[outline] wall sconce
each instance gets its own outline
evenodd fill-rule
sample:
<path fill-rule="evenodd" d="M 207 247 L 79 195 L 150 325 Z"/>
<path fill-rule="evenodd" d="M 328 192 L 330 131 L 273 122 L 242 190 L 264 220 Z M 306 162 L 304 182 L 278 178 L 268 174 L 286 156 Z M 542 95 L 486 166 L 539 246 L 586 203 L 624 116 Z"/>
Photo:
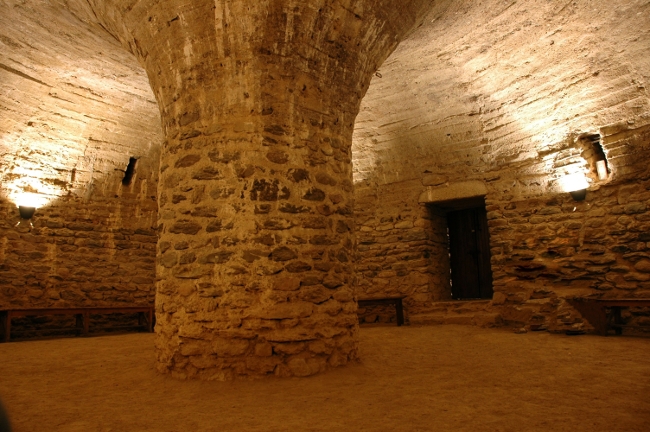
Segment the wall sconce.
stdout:
<path fill-rule="evenodd" d="M 36 209 L 35 207 L 23 206 L 19 206 L 19 211 L 21 218 L 27 220 L 31 219 L 34 214 Z"/>
<path fill-rule="evenodd" d="M 580 173 L 576 173 L 565 176 L 561 180 L 562 187 L 565 192 L 569 192 L 573 199 L 577 201 L 583 201 L 586 197 L 587 189 L 589 185 L 586 178 L 584 174 Z"/>
<path fill-rule="evenodd" d="M 571 191 L 570 194 L 575 201 L 583 201 L 586 197 L 587 189 L 579 189 L 581 190 Z"/>

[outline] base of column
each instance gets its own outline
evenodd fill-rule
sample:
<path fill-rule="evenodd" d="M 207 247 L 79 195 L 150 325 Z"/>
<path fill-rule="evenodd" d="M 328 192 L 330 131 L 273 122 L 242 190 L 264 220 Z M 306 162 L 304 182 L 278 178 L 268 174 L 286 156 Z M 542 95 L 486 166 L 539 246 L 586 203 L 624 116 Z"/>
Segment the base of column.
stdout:
<path fill-rule="evenodd" d="M 341 366 L 358 361 L 358 346 L 357 329 L 352 332 L 329 339 L 291 342 L 276 342 L 259 339 L 216 339 L 211 341 L 199 340 L 183 340 L 173 354 L 168 345 L 163 349 L 159 347 L 156 368 L 159 372 L 167 374 L 179 379 L 225 380 L 262 378 L 270 376 L 285 377 L 304 377 L 323 372 L 328 369 Z"/>

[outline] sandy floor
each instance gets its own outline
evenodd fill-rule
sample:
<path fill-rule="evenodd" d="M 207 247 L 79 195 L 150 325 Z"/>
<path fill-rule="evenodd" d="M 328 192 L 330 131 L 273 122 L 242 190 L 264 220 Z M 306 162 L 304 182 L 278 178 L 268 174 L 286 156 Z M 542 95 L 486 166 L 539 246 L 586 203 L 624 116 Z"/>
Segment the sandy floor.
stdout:
<path fill-rule="evenodd" d="M 330 371 L 320 376 L 303 379 L 271 379 L 256 381 L 220 382 L 178 381 L 153 372 L 152 334 L 141 334 L 48 340 L 0 344 L 0 394 L 12 418 L 14 431 L 364 431 L 650 431 L 650 338 L 551 335 L 547 333 L 516 334 L 506 330 L 489 330 L 463 326 L 391 327 L 361 328 L 362 364 Z"/>

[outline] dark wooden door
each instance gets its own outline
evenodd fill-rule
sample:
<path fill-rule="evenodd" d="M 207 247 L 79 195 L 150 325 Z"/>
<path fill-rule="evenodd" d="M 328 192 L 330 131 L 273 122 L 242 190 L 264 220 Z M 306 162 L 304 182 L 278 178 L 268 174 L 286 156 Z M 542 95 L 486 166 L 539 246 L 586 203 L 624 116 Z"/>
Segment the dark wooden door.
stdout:
<path fill-rule="evenodd" d="M 489 236 L 487 222 L 486 211 L 484 207 L 480 207 L 448 212 L 447 216 L 449 232 L 449 243 L 452 287 L 452 296 L 456 299 L 487 299 L 492 298 L 492 277 L 490 259 Z"/>

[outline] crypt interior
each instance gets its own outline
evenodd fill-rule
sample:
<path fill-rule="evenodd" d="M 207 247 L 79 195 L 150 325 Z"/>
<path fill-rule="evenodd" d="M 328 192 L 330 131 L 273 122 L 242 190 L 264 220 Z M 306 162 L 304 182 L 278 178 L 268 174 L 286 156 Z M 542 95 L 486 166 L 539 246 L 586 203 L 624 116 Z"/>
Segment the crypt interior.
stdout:
<path fill-rule="evenodd" d="M 37 422 L 52 421 L 51 430 L 642 430 L 650 424 L 649 337 L 650 307 L 631 307 L 623 310 L 624 335 L 604 338 L 577 305 L 586 300 L 650 300 L 650 1 L 401 0 L 0 0 L 0 309 L 154 306 L 155 333 L 41 340 L 65 318 L 15 320 L 12 331 L 26 340 L 0 344 L 0 395 L 17 430 L 43 430 Z M 35 390 L 44 382 L 70 383 L 75 369 L 84 371 L 84 389 L 119 384 L 95 375 L 101 360 L 111 359 L 103 371 L 117 377 L 131 369 L 136 374 L 118 385 L 148 388 L 147 397 L 134 392 L 124 401 L 84 408 L 114 413 L 100 421 L 50 404 L 67 401 L 52 389 Z M 160 404 L 162 424 L 147 424 L 159 411 L 146 412 L 145 418 L 127 417 L 139 399 L 151 404 L 151 392 L 183 395 Z M 359 298 L 402 297 L 405 325 L 398 328 L 393 306 L 359 307 Z M 49 395 L 44 413 L 65 412 L 70 419 L 66 424 L 36 414 L 40 407 L 18 404 L 39 390 Z M 263 393 L 278 400 L 235 402 L 211 400 L 209 393 L 230 393 L 233 401 Z M 211 423 L 210 406 L 217 406 L 232 423 Z M 473 391 L 503 404 L 499 409 L 464 394 Z M 290 392 L 324 395 L 311 405 Z M 556 409 L 560 398 L 572 399 L 564 411 Z M 526 400 L 530 392 L 544 393 L 543 400 Z M 19 207 L 35 209 L 33 216 L 20 215 Z M 523 367 L 535 377 L 514 373 Z"/>

